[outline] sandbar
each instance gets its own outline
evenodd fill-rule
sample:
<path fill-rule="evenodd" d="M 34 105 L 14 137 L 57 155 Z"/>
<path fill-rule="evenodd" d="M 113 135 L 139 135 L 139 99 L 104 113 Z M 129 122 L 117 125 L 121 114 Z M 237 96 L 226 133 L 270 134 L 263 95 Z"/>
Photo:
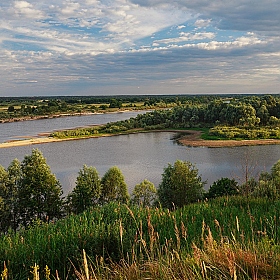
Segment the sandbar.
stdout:
<path fill-rule="evenodd" d="M 202 131 L 186 130 L 155 130 L 158 132 L 180 132 L 187 133 L 178 139 L 177 139 L 179 143 L 185 146 L 194 147 L 204 147 L 215 148 L 230 147 L 245 146 L 268 145 L 273 145 L 280 144 L 280 140 L 274 139 L 268 139 L 246 140 L 205 140 L 201 139 Z M 62 139 L 49 137 L 46 132 L 46 136 L 42 137 L 38 137 L 20 140 L 16 140 L 0 143 L 0 148 L 10 148 L 20 146 L 32 145 L 49 143 L 66 141 L 79 140 L 90 138 L 113 136 L 115 136 L 111 134 L 107 134 L 96 136 L 91 136 L 75 138 L 64 138 Z M 140 131 L 143 132 L 154 132 L 151 130 L 149 131 Z M 140 133 L 135 131 L 132 133 Z M 119 133 L 115 135 L 120 135 Z"/>
<path fill-rule="evenodd" d="M 201 136 L 202 132 L 200 131 L 189 130 L 187 135 L 185 135 L 179 139 L 178 140 L 180 144 L 191 147 L 204 147 L 215 148 L 230 147 L 247 146 L 268 145 L 273 145 L 280 144 L 280 140 L 276 139 L 266 139 L 244 140 L 205 140 L 201 139 Z"/>

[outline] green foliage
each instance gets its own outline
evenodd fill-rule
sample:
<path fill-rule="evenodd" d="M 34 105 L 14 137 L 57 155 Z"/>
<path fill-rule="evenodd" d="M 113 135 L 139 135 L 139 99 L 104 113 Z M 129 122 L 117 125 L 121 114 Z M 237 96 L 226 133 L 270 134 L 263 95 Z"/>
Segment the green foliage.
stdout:
<path fill-rule="evenodd" d="M 115 99 L 117 98 L 113 98 L 110 100 L 110 104 L 109 107 L 112 108 L 121 108 L 122 106 L 122 101 L 120 100 Z"/>
<path fill-rule="evenodd" d="M 132 202 L 137 205 L 140 206 L 140 205 L 144 207 L 151 207 L 155 201 L 156 199 L 157 191 L 153 183 L 146 179 L 145 180 L 135 186 L 133 191 L 132 194 Z"/>
<path fill-rule="evenodd" d="M 259 197 L 264 197 L 270 200 L 274 200 L 279 199 L 280 191 L 280 160 L 273 165 L 271 169 L 271 173 L 267 172 L 263 172 L 260 174 L 258 182 L 254 188 L 253 193 L 252 191 L 252 196 Z"/>
<path fill-rule="evenodd" d="M 0 217 L 1 215 L 0 230 L 3 232 L 7 232 L 9 228 L 13 229 L 15 231 L 22 225 L 26 226 L 31 224 L 34 220 L 38 219 L 46 221 L 50 221 L 56 218 L 60 218 L 62 213 L 62 200 L 60 197 L 63 192 L 59 183 L 51 172 L 42 153 L 38 150 L 33 150 L 31 155 L 26 155 L 21 164 L 17 159 L 12 161 L 7 170 L 0 166 L 0 190 L 1 206 Z"/>
<path fill-rule="evenodd" d="M 198 174 L 198 169 L 194 165 L 189 162 L 185 162 L 180 160 L 177 160 L 172 167 L 171 163 L 164 169 L 164 173 L 162 175 L 162 181 L 159 186 L 158 193 L 160 202 L 162 206 L 170 209 L 174 207 L 182 207 L 185 205 L 192 203 L 201 199 L 203 194 L 203 190 L 204 182 L 202 182 L 201 178 Z"/>
<path fill-rule="evenodd" d="M 142 114 L 128 120 L 115 122 L 110 123 L 92 130 L 92 128 L 86 128 L 56 132 L 51 136 L 60 138 L 71 137 L 86 137 L 100 133 L 118 133 L 141 129 L 149 130 L 153 129 L 180 128 L 206 128 L 213 127 L 209 132 L 209 139 L 268 139 L 266 138 L 280 139 L 279 121 L 280 117 L 280 97 L 275 98 L 270 96 L 247 97 L 239 96 L 232 98 L 228 98 L 224 96 L 210 96 L 206 98 L 204 95 L 197 97 L 190 97 L 183 102 L 175 99 L 171 109 L 168 110 L 159 108 L 155 111 Z M 113 106 L 122 101 L 114 98 L 108 100 Z M 144 102 L 148 106 L 155 103 L 151 98 Z M 266 100 L 273 100 L 273 102 L 269 102 L 269 106 Z M 99 107 L 106 106 L 105 103 Z"/>
<path fill-rule="evenodd" d="M 237 244 L 245 251 L 237 250 L 248 257 L 247 263 L 253 261 L 249 252 L 257 247 L 262 251 L 267 253 L 271 261 L 276 260 L 274 252 L 279 252 L 279 243 L 280 229 L 278 225 L 280 218 L 279 214 L 280 202 L 263 199 L 245 199 L 237 196 L 217 199 L 185 206 L 175 211 L 171 211 L 164 209 L 153 209 L 134 207 L 130 209 L 123 205 L 112 203 L 86 211 L 79 215 L 72 215 L 54 224 L 36 224 L 28 230 L 23 230 L 15 234 L 11 233 L 0 237 L 0 263 L 6 262 L 12 279 L 17 280 L 27 279 L 28 269 L 36 263 L 43 269 L 47 264 L 53 274 L 57 269 L 60 279 L 73 279 L 73 266 L 71 262 L 77 267 L 80 262 L 83 248 L 87 253 L 88 257 L 93 261 L 103 260 L 102 266 L 112 262 L 118 263 L 118 267 L 125 259 L 134 264 L 147 261 L 156 265 L 167 257 L 165 264 L 176 257 L 180 269 L 185 256 L 194 252 L 194 257 L 198 258 L 202 254 L 197 254 L 207 240 L 211 242 L 207 256 L 217 248 L 219 240 L 225 245 L 215 257 L 219 259 L 227 253 L 226 248 L 236 248 Z M 207 272 L 213 272 L 213 265 Z M 211 236 L 206 234 L 211 228 Z M 273 251 L 269 244 L 275 246 Z M 235 263 L 239 260 L 237 253 Z M 251 268 L 256 269 L 253 263 Z M 42 270 L 39 275 L 44 275 Z M 205 267 L 209 263 L 205 261 Z M 272 273 L 269 279 L 273 279 Z M 232 247 L 230 241 L 234 242 Z"/>
<path fill-rule="evenodd" d="M 70 208 L 70 212 L 76 213 L 80 213 L 90 207 L 96 206 L 98 202 L 99 198 L 101 194 L 101 182 L 97 170 L 93 167 L 84 165 L 82 169 L 80 170 L 76 181 L 76 185 L 74 189 L 68 196 L 69 206 Z"/>
<path fill-rule="evenodd" d="M 123 175 L 121 171 L 118 167 L 114 166 L 113 166 L 105 173 L 101 180 L 102 190 L 100 199 L 102 203 L 106 203 L 114 201 L 125 203 L 127 203 L 129 199 L 129 196 L 126 183 Z"/>
<path fill-rule="evenodd" d="M 86 128 L 74 129 L 59 131 L 52 133 L 51 136 L 57 138 L 72 138 L 83 137 L 87 137 L 98 134 L 99 133 L 98 128 L 99 127 L 94 127 L 90 128 Z"/>
<path fill-rule="evenodd" d="M 11 227 L 15 232 L 20 222 L 19 201 L 19 197 L 20 181 L 22 177 L 21 163 L 18 159 L 14 159 L 9 166 L 7 170 L 8 172 L 7 188 L 7 192 L 5 197 L 5 201 L 9 213 L 8 218 L 6 230 L 10 227 Z"/>
<path fill-rule="evenodd" d="M 13 107 L 12 105 L 8 107 L 8 112 L 14 112 L 15 110 L 14 105 Z"/>
<path fill-rule="evenodd" d="M 252 193 L 252 196 L 265 198 L 269 200 L 275 200 L 279 198 L 279 190 L 277 190 L 276 185 L 271 180 L 267 181 L 260 180 L 256 186 L 255 187 Z"/>
<path fill-rule="evenodd" d="M 271 171 L 271 176 L 273 181 L 276 186 L 276 187 L 280 192 L 280 160 L 278 161 L 272 166 Z"/>
<path fill-rule="evenodd" d="M 47 165 L 46 160 L 38 149 L 33 149 L 31 155 L 26 155 L 21 164 L 22 177 L 20 181 L 20 186 L 18 196 L 18 204 L 21 218 L 24 225 L 29 225 L 34 219 L 38 219 L 46 221 L 61 217 L 62 200 L 60 197 L 62 193 L 62 189 L 54 174 L 52 174 L 49 166 Z"/>
<path fill-rule="evenodd" d="M 214 198 L 224 196 L 228 196 L 240 194 L 239 193 L 238 183 L 233 179 L 225 178 L 221 178 L 213 183 L 210 187 L 208 192 L 206 195 L 207 198 Z"/>
<path fill-rule="evenodd" d="M 224 126 L 215 126 L 209 130 L 209 135 L 212 136 L 220 137 L 222 139 L 265 139 L 269 138 L 276 139 L 280 139 L 280 129 L 278 128 L 265 127 L 257 128 L 243 128 Z"/>
<path fill-rule="evenodd" d="M 8 192 L 7 185 L 8 173 L 2 165 L 0 165 L 0 230 L 3 231 L 6 229 L 8 219 L 9 211 L 7 204 L 5 200 L 5 199 L 7 195 L 7 190 Z"/>

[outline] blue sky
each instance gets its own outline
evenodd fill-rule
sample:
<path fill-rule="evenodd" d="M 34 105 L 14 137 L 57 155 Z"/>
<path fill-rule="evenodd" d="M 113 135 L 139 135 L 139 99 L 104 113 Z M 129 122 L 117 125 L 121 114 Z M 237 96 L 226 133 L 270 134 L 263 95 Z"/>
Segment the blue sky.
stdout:
<path fill-rule="evenodd" d="M 2 0 L 0 4 L 0 96 L 65 95 L 109 95 L 134 94 L 255 93 L 280 93 L 280 0 L 222 0 L 177 0 L 173 1 L 161 0 L 35 0 L 18 1 Z"/>

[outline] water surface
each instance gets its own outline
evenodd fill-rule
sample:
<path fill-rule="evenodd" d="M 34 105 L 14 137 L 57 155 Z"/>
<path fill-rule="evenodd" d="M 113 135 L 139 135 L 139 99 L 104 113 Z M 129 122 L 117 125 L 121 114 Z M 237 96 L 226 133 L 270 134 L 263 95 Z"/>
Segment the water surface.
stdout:
<path fill-rule="evenodd" d="M 46 158 L 52 170 L 60 181 L 66 194 L 73 189 L 78 172 L 82 168 L 83 164 L 96 167 L 101 177 L 111 166 L 118 166 L 124 174 L 130 193 L 135 185 L 146 179 L 151 180 L 157 187 L 160 182 L 163 170 L 169 163 L 173 164 L 178 159 L 191 162 L 196 165 L 204 181 L 208 181 L 206 187 L 209 187 L 214 181 L 223 177 L 235 178 L 241 182 L 245 180 L 245 171 L 247 165 L 251 176 L 256 176 L 263 170 L 269 170 L 274 163 L 280 159 L 280 150 L 278 145 L 219 148 L 214 148 L 200 147 L 192 148 L 179 145 L 171 138 L 174 138 L 174 133 L 168 132 L 151 132 L 135 134 L 86 139 L 28 146 L 16 147 L 4 149 L 0 149 L 0 163 L 6 168 L 15 157 L 21 161 L 26 154 L 30 154 L 33 148 L 37 148 L 41 150 Z"/>
<path fill-rule="evenodd" d="M 52 132 L 58 130 L 73 128 L 91 125 L 95 125 L 104 124 L 115 121 L 128 119 L 136 116 L 141 113 L 142 114 L 148 111 L 127 111 L 125 112 L 112 113 L 100 114 L 82 115 L 72 116 L 68 116 L 56 118 L 24 121 L 8 123 L 0 123 L 0 143 L 11 140 L 15 140 L 24 138 L 32 136 L 36 136 L 41 133 Z"/>

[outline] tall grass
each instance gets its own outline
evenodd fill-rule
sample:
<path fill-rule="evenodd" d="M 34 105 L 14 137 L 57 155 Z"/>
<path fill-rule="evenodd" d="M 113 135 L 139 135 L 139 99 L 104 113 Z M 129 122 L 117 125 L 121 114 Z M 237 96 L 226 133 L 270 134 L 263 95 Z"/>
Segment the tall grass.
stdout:
<path fill-rule="evenodd" d="M 26 279 L 31 276 L 30 269 L 35 263 L 41 268 L 40 275 L 44 275 L 44 269 L 47 265 L 54 276 L 57 272 L 61 279 L 115 279 L 215 279 L 219 278 L 228 279 L 277 279 L 280 268 L 279 262 L 280 258 L 278 239 L 280 235 L 279 221 L 280 201 L 270 201 L 262 199 L 247 199 L 242 196 L 232 198 L 222 198 L 211 201 L 198 203 L 173 211 L 158 208 L 154 209 L 130 207 L 113 203 L 99 208 L 91 209 L 78 216 L 70 216 L 53 224 L 36 224 L 27 230 L 22 230 L 15 234 L 11 233 L 1 237 L 0 244 L 0 257 L 2 266 L 6 264 L 10 279 Z M 275 278 L 259 278 L 267 275 Z M 83 250 L 87 253 L 87 258 L 82 254 Z M 89 260 L 89 264 L 85 266 L 85 259 Z"/>

